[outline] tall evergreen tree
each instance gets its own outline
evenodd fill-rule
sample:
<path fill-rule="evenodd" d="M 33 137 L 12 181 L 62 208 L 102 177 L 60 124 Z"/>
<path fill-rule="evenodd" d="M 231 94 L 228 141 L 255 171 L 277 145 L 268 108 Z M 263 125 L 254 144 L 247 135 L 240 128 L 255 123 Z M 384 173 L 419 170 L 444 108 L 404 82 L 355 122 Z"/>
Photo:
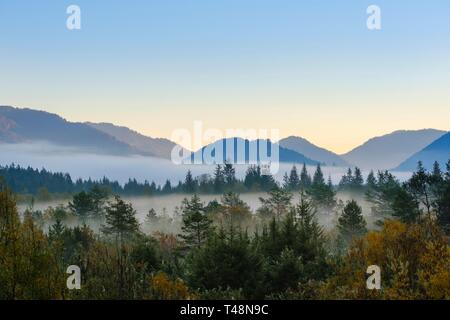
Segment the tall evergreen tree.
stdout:
<path fill-rule="evenodd" d="M 310 176 L 307 171 L 306 164 L 304 163 L 301 171 L 300 178 L 300 187 L 302 190 L 306 190 L 310 188 L 312 183 L 311 177 Z"/>
<path fill-rule="evenodd" d="M 377 183 L 373 170 L 371 170 L 367 177 L 366 184 L 368 189 L 371 190 L 375 188 L 377 184 Z"/>
<path fill-rule="evenodd" d="M 356 167 L 355 168 L 354 173 L 354 177 L 352 182 L 354 187 L 354 188 L 358 189 L 362 189 L 362 188 L 364 184 L 364 179 L 361 172 L 360 168 Z"/>
<path fill-rule="evenodd" d="M 223 174 L 226 186 L 229 188 L 232 188 L 236 182 L 235 169 L 231 163 L 227 162 L 225 162 L 223 169 Z"/>
<path fill-rule="evenodd" d="M 224 173 L 222 169 L 222 166 L 218 164 L 215 169 L 214 174 L 214 191 L 217 193 L 222 193 L 224 189 L 225 183 L 225 177 Z"/>
<path fill-rule="evenodd" d="M 112 236 L 120 246 L 129 238 L 137 233 L 139 229 L 139 223 L 136 217 L 136 212 L 132 207 L 131 203 L 127 203 L 120 198 L 120 197 L 116 195 L 111 203 L 106 207 L 105 225 L 103 225 L 101 229 L 104 234 L 108 236 Z"/>
<path fill-rule="evenodd" d="M 113 202 L 112 201 L 106 209 L 105 224 L 101 228 L 101 230 L 105 235 L 114 239 L 116 248 L 117 262 L 117 296 L 123 299 L 126 295 L 126 286 L 127 250 L 125 246 L 126 242 L 130 240 L 139 233 L 139 224 L 136 218 L 136 213 L 131 204 L 123 201 L 120 197 L 116 195 Z"/>
<path fill-rule="evenodd" d="M 108 197 L 108 190 L 105 188 L 97 184 L 89 191 L 89 195 L 91 199 L 92 203 L 92 212 L 94 217 L 102 217 L 104 214 L 104 206 L 106 201 Z"/>
<path fill-rule="evenodd" d="M 195 194 L 190 200 L 186 199 L 183 200 L 182 211 L 182 233 L 180 236 L 186 243 L 187 247 L 198 247 L 202 245 L 206 240 L 208 236 L 212 230 L 212 222 L 207 215 L 205 208 L 199 197 Z"/>
<path fill-rule="evenodd" d="M 196 182 L 194 179 L 190 170 L 188 170 L 188 171 L 185 178 L 184 187 L 184 192 L 188 193 L 192 193 L 196 192 L 197 183 Z"/>
<path fill-rule="evenodd" d="M 420 203 L 426 208 L 428 216 L 431 217 L 433 200 L 433 180 L 432 175 L 427 172 L 423 166 L 422 162 L 419 160 L 417 171 L 413 173 L 412 177 L 408 180 L 407 186 L 410 192 L 416 199 Z"/>
<path fill-rule="evenodd" d="M 73 196 L 73 200 L 68 204 L 69 208 L 72 212 L 74 214 L 78 217 L 83 221 L 87 221 L 85 220 L 93 213 L 95 209 L 93 200 L 91 196 L 87 192 L 83 191 L 79 192 Z"/>
<path fill-rule="evenodd" d="M 320 186 L 324 185 L 325 183 L 324 176 L 322 171 L 321 166 L 320 164 L 317 164 L 317 166 L 316 170 L 314 174 L 312 183 L 313 187 Z"/>
<path fill-rule="evenodd" d="M 294 165 L 291 170 L 290 172 L 289 179 L 289 189 L 293 191 L 295 191 L 299 189 L 300 185 L 300 179 L 297 170 L 296 166 Z"/>
<path fill-rule="evenodd" d="M 359 237 L 363 235 L 367 232 L 366 226 L 366 222 L 362 214 L 362 209 L 355 200 L 352 200 L 347 202 L 346 206 L 345 206 L 341 215 L 338 220 L 338 228 L 340 232 L 341 237 L 348 243 L 355 237 Z"/>

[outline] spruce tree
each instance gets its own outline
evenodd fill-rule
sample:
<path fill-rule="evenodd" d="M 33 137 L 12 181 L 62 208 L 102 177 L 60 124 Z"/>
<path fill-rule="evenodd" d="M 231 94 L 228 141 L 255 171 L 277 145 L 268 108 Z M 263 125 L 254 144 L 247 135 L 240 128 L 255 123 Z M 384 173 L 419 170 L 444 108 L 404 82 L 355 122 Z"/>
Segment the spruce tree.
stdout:
<path fill-rule="evenodd" d="M 367 177 L 366 184 L 368 189 L 371 190 L 375 188 L 376 188 L 377 183 L 373 170 L 371 170 Z"/>
<path fill-rule="evenodd" d="M 229 188 L 232 188 L 236 182 L 235 169 L 231 163 L 227 162 L 225 162 L 223 169 L 223 174 L 226 186 Z"/>
<path fill-rule="evenodd" d="M 306 164 L 304 163 L 301 171 L 300 178 L 300 187 L 302 190 L 306 190 L 310 188 L 312 183 L 311 178 L 308 173 L 307 171 Z"/>
<path fill-rule="evenodd" d="M 338 228 L 340 232 L 341 237 L 348 243 L 355 237 L 359 237 L 363 235 L 367 232 L 366 226 L 366 222 L 362 214 L 362 209 L 355 200 L 352 200 L 347 202 L 346 206 L 345 206 L 341 215 L 338 220 Z"/>
<path fill-rule="evenodd" d="M 358 190 L 362 189 L 362 188 L 364 184 L 364 179 L 362 175 L 361 170 L 357 167 L 355 167 L 353 180 L 352 183 L 353 187 Z"/>
<path fill-rule="evenodd" d="M 188 170 L 188 171 L 185 178 L 184 187 L 184 192 L 189 193 L 194 193 L 196 190 L 196 182 L 193 178 L 192 174 L 190 170 Z"/>
<path fill-rule="evenodd" d="M 289 190 L 294 191 L 299 189 L 300 185 L 300 179 L 297 170 L 296 166 L 294 165 L 291 170 L 290 173 L 288 182 L 289 186 Z"/>
<path fill-rule="evenodd" d="M 132 207 L 131 203 L 127 203 L 120 198 L 117 194 L 114 198 L 114 201 L 109 204 L 106 209 L 105 222 L 101 229 L 104 234 L 108 236 L 112 236 L 121 246 L 128 239 L 139 231 L 139 223 L 136 217 L 136 212 Z"/>
<path fill-rule="evenodd" d="M 89 193 L 84 192 L 86 191 L 81 191 L 83 192 L 78 193 L 73 196 L 73 200 L 69 203 L 69 208 L 72 212 L 74 214 L 84 222 L 85 222 L 88 217 L 93 213 L 95 209 L 93 200 Z"/>
<path fill-rule="evenodd" d="M 225 178 L 224 173 L 222 169 L 221 165 L 218 164 L 215 169 L 214 174 L 214 191 L 217 193 L 222 193 L 224 189 L 225 182 Z"/>
<path fill-rule="evenodd" d="M 180 236 L 185 242 L 187 247 L 198 247 L 202 245 L 206 240 L 208 236 L 212 230 L 212 221 L 208 217 L 204 206 L 199 197 L 195 194 L 190 200 L 186 199 L 183 200 L 182 211 L 182 233 Z"/>

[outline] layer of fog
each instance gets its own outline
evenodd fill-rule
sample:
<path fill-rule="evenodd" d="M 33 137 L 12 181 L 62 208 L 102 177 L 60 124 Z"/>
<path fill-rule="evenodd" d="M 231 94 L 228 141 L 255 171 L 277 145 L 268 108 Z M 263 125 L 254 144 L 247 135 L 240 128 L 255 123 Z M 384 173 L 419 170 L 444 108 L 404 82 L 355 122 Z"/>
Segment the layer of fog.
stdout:
<path fill-rule="evenodd" d="M 87 153 L 73 148 L 65 148 L 44 143 L 38 144 L 0 144 L 0 167 L 14 163 L 23 167 L 42 168 L 55 172 L 69 173 L 73 180 L 80 178 L 86 179 L 90 178 L 95 180 L 107 177 L 111 180 L 116 180 L 123 184 L 130 178 L 135 178 L 140 182 L 153 181 L 157 184 L 162 184 L 168 179 L 175 184 L 184 179 L 187 170 L 191 170 L 194 176 L 213 173 L 214 166 L 198 165 L 176 165 L 168 160 L 150 157 L 136 156 L 112 156 Z M 155 209 L 158 215 L 166 216 L 170 220 L 186 195 L 175 194 L 164 196 L 140 197 L 127 198 L 136 210 L 140 222 L 144 222 L 146 215 L 151 208 Z M 357 196 L 344 193 L 338 193 L 337 198 L 345 201 L 354 198 L 363 208 L 363 212 L 369 222 L 372 221 L 370 206 L 361 195 Z M 268 197 L 263 193 L 245 193 L 240 196 L 251 208 L 254 213 L 260 205 L 259 197 Z M 325 177 L 331 176 L 333 183 L 337 184 L 348 168 L 339 167 L 322 167 Z M 329 212 L 318 212 L 317 217 L 320 223 L 326 227 L 331 227 L 336 224 L 337 215 Z M 55 207 L 59 205 L 67 206 L 69 200 L 35 203 L 34 209 L 43 211 L 50 206 Z M 285 172 L 289 172 L 292 167 L 292 163 L 281 163 L 280 168 L 275 177 L 280 183 Z M 243 179 L 248 165 L 236 165 L 236 174 L 238 178 Z M 220 195 L 202 195 L 201 199 L 206 203 L 215 199 L 220 201 Z M 410 173 L 394 173 L 402 181 L 409 177 Z M 21 204 L 18 208 L 22 213 L 29 204 Z M 309 174 L 313 174 L 315 167 L 308 167 Z M 293 203 L 298 202 L 297 195 L 293 198 Z M 367 176 L 368 172 L 364 170 L 363 175 Z M 297 167 L 300 171 L 301 164 Z"/>
<path fill-rule="evenodd" d="M 57 146 L 46 143 L 32 144 L 0 144 L 0 167 L 14 163 L 23 167 L 42 168 L 55 172 L 69 173 L 73 180 L 80 178 L 86 179 L 90 178 L 97 180 L 105 177 L 123 184 L 130 178 L 136 178 L 138 182 L 151 181 L 161 185 L 168 179 L 175 184 L 184 179 L 187 171 L 190 170 L 195 177 L 202 174 L 212 174 L 215 166 L 207 165 L 175 165 L 170 160 L 141 156 L 115 156 L 87 153 L 77 149 Z M 338 183 L 340 179 L 347 169 L 342 167 L 322 167 L 325 177 L 330 176 L 334 184 Z M 280 163 L 279 169 L 275 177 L 278 181 L 282 181 L 283 174 L 290 171 L 293 163 Z M 248 165 L 236 165 L 236 174 L 238 178 L 243 179 Z M 411 173 L 400 172 L 394 173 L 401 181 L 409 177 Z M 307 167 L 310 174 L 314 173 L 315 167 Z M 367 177 L 368 171 L 363 171 L 363 175 Z M 302 164 L 297 164 L 299 169 Z"/>
<path fill-rule="evenodd" d="M 188 198 L 192 195 L 176 194 L 172 195 L 132 197 L 124 197 L 124 200 L 131 203 L 136 211 L 136 215 L 144 230 L 149 230 L 145 223 L 147 215 L 150 209 L 154 209 L 161 220 L 158 225 L 151 228 L 151 231 L 159 231 L 177 233 L 180 231 L 179 209 L 184 198 Z M 341 200 L 344 204 L 349 200 L 355 199 L 363 210 L 363 214 L 370 228 L 374 228 L 374 222 L 379 218 L 372 216 L 371 204 L 367 202 L 363 195 L 344 192 L 338 192 L 336 197 L 338 201 Z M 319 223 L 326 229 L 331 229 L 336 226 L 337 220 L 341 212 L 335 211 L 330 211 L 320 210 L 316 212 L 316 217 Z M 247 203 L 254 214 L 261 205 L 260 198 L 268 198 L 268 193 L 244 193 L 240 195 L 241 199 Z M 39 210 L 43 212 L 49 207 L 56 207 L 61 205 L 67 207 L 69 200 L 55 200 L 47 202 L 38 202 L 34 203 L 33 210 Z M 221 195 L 200 195 L 201 200 L 205 205 L 209 202 L 213 200 L 221 201 Z M 22 203 L 18 206 L 19 212 L 23 213 L 30 205 Z M 299 194 L 294 192 L 292 200 L 293 205 L 299 203 Z M 98 230 L 98 226 L 95 224 L 94 229 Z"/>

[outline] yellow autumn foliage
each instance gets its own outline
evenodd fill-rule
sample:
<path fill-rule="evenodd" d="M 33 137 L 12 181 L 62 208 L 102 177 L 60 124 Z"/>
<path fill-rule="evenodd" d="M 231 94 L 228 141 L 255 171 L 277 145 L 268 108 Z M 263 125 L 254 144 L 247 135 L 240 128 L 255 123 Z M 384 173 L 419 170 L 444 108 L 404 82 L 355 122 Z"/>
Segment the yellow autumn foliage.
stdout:
<path fill-rule="evenodd" d="M 152 294 L 152 299 L 169 300 L 190 300 L 195 298 L 195 296 L 189 292 L 189 290 L 182 280 L 178 279 L 174 280 L 170 279 L 164 272 L 160 272 L 155 275 L 151 277 L 150 282 Z"/>
<path fill-rule="evenodd" d="M 372 231 L 363 238 L 355 241 L 336 272 L 335 276 L 331 277 L 323 286 L 321 294 L 324 298 L 340 299 L 450 299 L 450 251 L 448 241 L 445 235 L 433 221 L 426 220 L 416 224 L 409 225 L 396 221 L 386 221 L 381 231 Z M 369 265 L 378 265 L 381 269 L 381 290 L 369 290 L 366 286 L 366 270 Z"/>

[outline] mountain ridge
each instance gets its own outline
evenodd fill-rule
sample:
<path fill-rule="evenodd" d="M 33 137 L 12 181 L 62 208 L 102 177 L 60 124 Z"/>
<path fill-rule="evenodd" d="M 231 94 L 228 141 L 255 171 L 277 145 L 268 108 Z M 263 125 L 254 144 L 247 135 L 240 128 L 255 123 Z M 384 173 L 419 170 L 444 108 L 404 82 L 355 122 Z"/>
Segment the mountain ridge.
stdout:
<path fill-rule="evenodd" d="M 302 137 L 296 136 L 290 136 L 277 141 L 281 146 L 299 153 L 309 158 L 331 166 L 349 166 L 349 163 L 343 159 L 337 154 L 324 148 L 318 146 L 312 143 L 306 139 Z"/>
<path fill-rule="evenodd" d="M 415 153 L 419 151 L 446 133 L 445 131 L 434 129 L 421 129 L 419 130 L 399 130 L 383 135 L 372 138 L 348 152 L 341 155 L 344 160 L 363 169 L 391 169 L 397 166 Z"/>
<path fill-rule="evenodd" d="M 156 157 L 170 159 L 172 150 L 177 144 L 166 138 L 155 138 L 147 136 L 125 126 L 121 126 L 105 122 L 96 123 L 90 122 L 84 122 L 88 125 L 98 130 L 108 134 L 114 137 L 118 140 L 127 144 L 135 148 L 141 152 L 150 154 Z"/>
<path fill-rule="evenodd" d="M 450 159 L 450 132 L 448 132 L 421 150 L 410 157 L 399 165 L 393 170 L 400 171 L 408 171 L 415 170 L 420 160 L 425 168 L 431 170 L 435 161 L 436 161 L 440 164 L 441 168 L 445 168 L 445 166 Z"/>

